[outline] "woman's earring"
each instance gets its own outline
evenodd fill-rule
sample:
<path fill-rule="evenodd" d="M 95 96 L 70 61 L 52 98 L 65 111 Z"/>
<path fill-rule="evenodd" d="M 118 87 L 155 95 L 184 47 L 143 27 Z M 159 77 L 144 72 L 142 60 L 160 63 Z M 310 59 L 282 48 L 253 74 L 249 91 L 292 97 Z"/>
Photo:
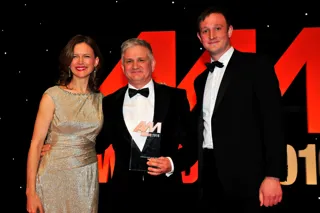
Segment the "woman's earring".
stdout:
<path fill-rule="evenodd" d="M 96 77 L 96 68 L 95 66 L 93 73 L 93 79 L 97 78 Z"/>
<path fill-rule="evenodd" d="M 70 66 L 68 70 L 69 77 L 71 77 L 71 71 Z"/>

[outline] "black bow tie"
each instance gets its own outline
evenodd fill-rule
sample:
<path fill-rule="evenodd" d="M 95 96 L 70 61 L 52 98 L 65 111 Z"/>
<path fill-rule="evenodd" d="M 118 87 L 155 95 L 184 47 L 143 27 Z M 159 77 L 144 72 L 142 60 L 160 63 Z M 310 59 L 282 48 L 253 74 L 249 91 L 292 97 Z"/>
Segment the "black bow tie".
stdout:
<path fill-rule="evenodd" d="M 138 90 L 130 88 L 129 89 L 129 97 L 131 98 L 137 94 L 138 93 L 139 93 L 145 97 L 148 97 L 149 93 L 149 88 L 145 88 Z"/>
<path fill-rule="evenodd" d="M 213 72 L 215 67 L 223 68 L 222 67 L 224 66 L 223 63 L 222 63 L 218 61 L 213 61 L 215 62 L 209 63 L 204 64 L 206 65 L 208 70 L 211 72 Z"/>

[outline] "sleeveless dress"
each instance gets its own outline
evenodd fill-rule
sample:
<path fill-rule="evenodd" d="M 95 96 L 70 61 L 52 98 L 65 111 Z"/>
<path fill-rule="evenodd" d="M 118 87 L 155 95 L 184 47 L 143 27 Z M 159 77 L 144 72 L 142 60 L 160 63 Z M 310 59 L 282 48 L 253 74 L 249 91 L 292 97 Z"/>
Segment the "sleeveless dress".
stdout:
<path fill-rule="evenodd" d="M 79 94 L 72 93 L 62 89 L 58 86 L 53 86 L 45 91 L 46 94 L 50 95 L 54 102 L 55 106 L 55 110 L 52 121 L 49 128 L 45 144 L 51 144 L 51 148 L 46 155 L 41 158 L 36 179 L 36 190 L 42 202 L 45 213 L 94 213 L 98 212 L 99 183 L 98 180 L 97 155 L 95 149 L 95 140 L 97 135 L 101 129 L 103 120 L 102 107 L 102 100 L 103 96 L 101 93 Z"/>

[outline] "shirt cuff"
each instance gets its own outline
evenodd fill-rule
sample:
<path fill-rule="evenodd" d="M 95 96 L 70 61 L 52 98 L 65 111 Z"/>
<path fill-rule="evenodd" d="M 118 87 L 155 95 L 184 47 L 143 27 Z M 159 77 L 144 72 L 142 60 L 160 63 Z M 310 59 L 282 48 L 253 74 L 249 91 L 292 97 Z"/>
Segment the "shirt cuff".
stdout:
<path fill-rule="evenodd" d="M 173 174 L 174 170 L 174 165 L 172 159 L 170 157 L 166 157 L 170 160 L 172 170 L 170 172 L 166 173 L 167 178 L 168 177 Z"/>

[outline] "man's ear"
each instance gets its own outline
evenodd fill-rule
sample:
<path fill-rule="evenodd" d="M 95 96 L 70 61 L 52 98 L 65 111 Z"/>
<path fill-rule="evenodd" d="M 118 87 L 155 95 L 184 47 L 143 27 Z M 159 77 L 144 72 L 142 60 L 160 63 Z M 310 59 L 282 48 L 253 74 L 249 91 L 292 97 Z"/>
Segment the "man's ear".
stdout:
<path fill-rule="evenodd" d="M 231 38 L 233 30 L 233 26 L 231 24 L 228 29 L 228 37 Z"/>
<path fill-rule="evenodd" d="M 202 43 L 202 40 L 200 35 L 198 31 L 197 36 L 201 43 Z"/>
<path fill-rule="evenodd" d="M 154 72 L 156 64 L 156 61 L 154 59 L 152 62 L 152 72 Z"/>

